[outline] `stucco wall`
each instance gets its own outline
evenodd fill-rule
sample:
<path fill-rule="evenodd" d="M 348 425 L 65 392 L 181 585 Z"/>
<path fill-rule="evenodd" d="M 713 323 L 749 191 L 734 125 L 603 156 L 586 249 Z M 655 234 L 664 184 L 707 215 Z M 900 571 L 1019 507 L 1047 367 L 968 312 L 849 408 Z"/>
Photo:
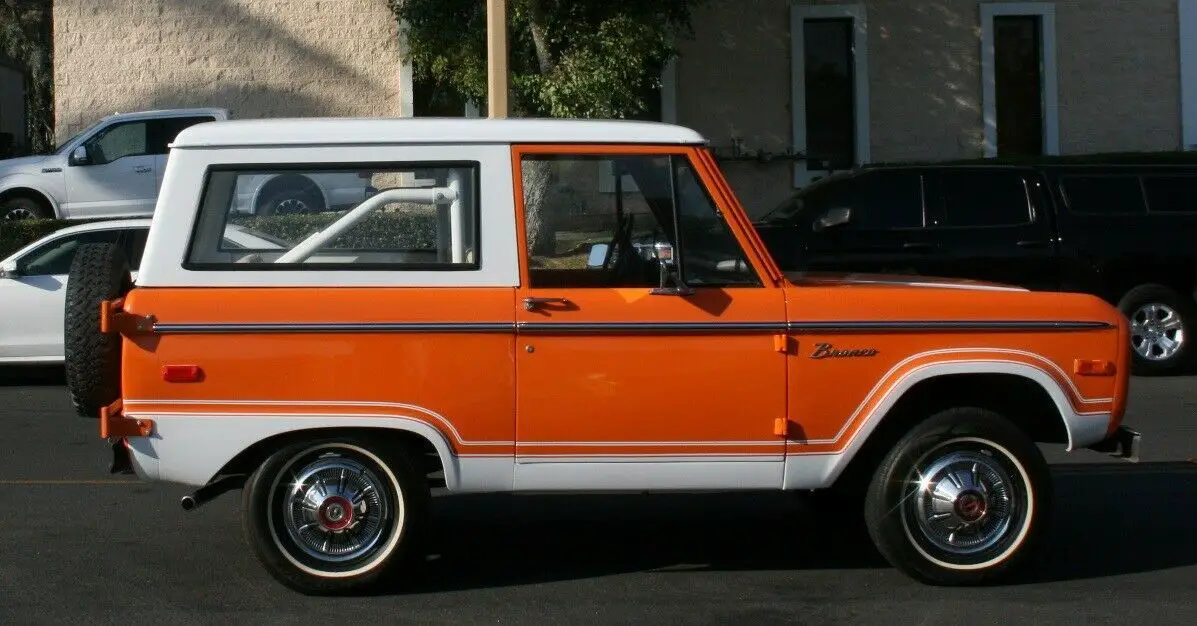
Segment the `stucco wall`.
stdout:
<path fill-rule="evenodd" d="M 980 3 L 976 0 L 871 0 L 855 2 L 788 0 L 714 0 L 695 16 L 695 38 L 683 43 L 683 56 L 678 62 L 678 121 L 704 132 L 716 145 L 727 146 L 737 137 L 747 148 L 781 151 L 789 147 L 792 132 L 790 80 L 790 12 L 792 4 L 863 4 L 867 11 L 871 161 L 891 161 L 980 157 L 983 151 Z M 1060 149 L 1063 154 L 1103 151 L 1175 149 L 1180 143 L 1178 30 L 1176 0 L 1060 0 L 1055 2 L 1058 76 Z M 780 161 L 765 165 L 736 163 L 726 165 L 734 187 L 754 214 L 765 210 L 792 191 L 792 163 Z"/>
<path fill-rule="evenodd" d="M 100 117 L 113 112 L 175 107 L 218 106 L 228 108 L 235 117 L 340 115 L 345 116 L 398 115 L 400 110 L 399 51 L 396 22 L 384 0 L 56 0 L 54 4 L 57 136 L 62 139 Z"/>

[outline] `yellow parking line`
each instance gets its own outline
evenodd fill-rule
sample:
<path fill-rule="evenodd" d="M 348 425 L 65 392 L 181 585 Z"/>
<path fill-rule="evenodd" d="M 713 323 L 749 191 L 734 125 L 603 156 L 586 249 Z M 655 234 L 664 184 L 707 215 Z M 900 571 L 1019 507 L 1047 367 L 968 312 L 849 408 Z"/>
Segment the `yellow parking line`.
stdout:
<path fill-rule="evenodd" d="M 140 481 L 134 480 L 64 480 L 42 479 L 17 479 L 15 480 L 0 480 L 0 486 L 27 486 L 50 485 L 136 485 L 145 484 Z"/>

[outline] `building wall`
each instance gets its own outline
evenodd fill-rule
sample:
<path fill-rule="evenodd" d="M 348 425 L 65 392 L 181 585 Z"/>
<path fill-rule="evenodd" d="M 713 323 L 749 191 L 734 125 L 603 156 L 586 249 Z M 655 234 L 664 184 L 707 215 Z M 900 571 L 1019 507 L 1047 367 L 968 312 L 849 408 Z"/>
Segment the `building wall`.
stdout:
<path fill-rule="evenodd" d="M 400 113 L 398 28 L 385 0 L 55 0 L 54 7 L 55 34 L 56 132 L 60 140 L 111 112 L 195 106 L 227 107 L 233 116 L 243 118 L 274 116 L 394 116 Z"/>
<path fill-rule="evenodd" d="M 713 0 L 695 15 L 695 38 L 684 42 L 678 69 L 678 121 L 704 132 L 716 146 L 727 147 L 738 140 L 748 149 L 782 152 L 792 147 L 790 6 L 794 5 L 863 5 L 867 15 L 870 161 L 888 161 L 983 157 L 984 137 L 980 31 L 980 0 L 861 0 L 857 2 L 801 0 Z M 1055 9 L 1059 153 L 1179 149 L 1181 145 L 1177 0 L 1056 0 Z M 781 160 L 768 164 L 729 162 L 727 168 L 732 184 L 752 213 L 762 213 L 794 190 L 793 162 Z"/>

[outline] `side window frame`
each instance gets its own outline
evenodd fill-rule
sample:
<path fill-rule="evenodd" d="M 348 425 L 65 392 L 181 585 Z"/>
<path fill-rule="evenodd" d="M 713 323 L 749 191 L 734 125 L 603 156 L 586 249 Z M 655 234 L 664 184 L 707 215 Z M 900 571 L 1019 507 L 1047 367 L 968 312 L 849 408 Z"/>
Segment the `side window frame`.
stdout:
<path fill-rule="evenodd" d="M 666 157 L 670 158 L 669 175 L 673 196 L 670 217 L 672 223 L 664 226 L 674 230 L 675 252 L 679 265 L 674 271 L 685 277 L 685 242 L 680 240 L 681 234 L 675 231 L 680 223 L 677 177 L 679 168 L 688 168 L 745 265 L 745 272 L 753 281 L 740 283 L 695 285 L 695 289 L 727 289 L 760 288 L 770 284 L 770 274 L 761 267 L 753 254 L 756 250 L 738 229 L 741 225 L 732 223 L 725 206 L 724 189 L 712 183 L 706 168 L 707 164 L 694 149 L 688 146 L 657 145 L 649 146 L 635 144 L 623 145 L 514 144 L 511 148 L 520 282 L 525 288 L 538 289 L 551 288 L 533 284 L 531 261 L 534 255 L 528 246 L 527 219 L 523 178 L 524 174 L 524 159 L 528 157 L 555 157 L 580 159 L 625 156 Z M 578 284 L 556 286 L 565 289 L 603 289 L 611 286 Z M 649 287 L 631 286 L 636 289 Z"/>
<path fill-rule="evenodd" d="M 151 119 L 136 119 L 116 122 L 101 129 L 86 140 L 84 144 L 87 148 L 89 161 L 88 166 L 100 166 L 115 163 L 125 158 L 132 158 L 142 156 L 149 156 L 153 154 L 152 149 L 153 137 L 151 131 Z M 125 126 L 138 125 L 145 125 L 145 148 L 143 152 L 123 155 L 115 159 L 111 159 L 105 154 L 103 162 L 96 160 L 96 146 L 115 129 Z"/>
<path fill-rule="evenodd" d="M 1016 175 L 1026 209 L 1026 220 L 1016 223 L 990 224 L 969 224 L 959 225 L 946 223 L 950 212 L 944 186 L 945 174 L 958 170 L 948 168 L 935 171 L 932 185 L 933 193 L 926 196 L 934 199 L 935 218 L 934 225 L 927 228 L 939 231 L 961 231 L 1007 229 L 1025 229 L 1041 223 L 1038 207 L 1030 187 L 1029 173 L 1021 169 L 1009 168 L 979 168 L 962 170 L 992 173 L 1010 172 Z"/>
<path fill-rule="evenodd" d="M 478 160 L 432 160 L 340 162 L 274 162 L 232 163 L 206 167 L 203 174 L 198 206 L 189 229 L 181 265 L 183 270 L 227 273 L 264 271 L 274 273 L 301 272 L 480 272 L 482 268 L 483 243 L 482 197 L 482 162 Z M 469 213 L 472 223 L 470 240 L 465 246 L 473 251 L 472 261 L 458 263 L 318 263 L 224 262 L 196 261 L 197 247 L 213 241 L 223 242 L 230 215 L 229 205 L 213 195 L 214 176 L 224 174 L 236 175 L 242 172 L 308 172 L 333 173 L 371 171 L 382 172 L 436 169 L 458 168 L 470 170 Z M 235 179 L 228 192 L 236 194 Z M 223 210 L 212 210 L 219 205 Z"/>
<path fill-rule="evenodd" d="M 60 246 L 67 242 L 84 240 L 84 243 L 111 243 L 121 247 L 124 252 L 129 229 L 117 228 L 105 228 L 94 230 L 84 231 L 56 237 L 44 242 L 39 246 L 22 255 L 18 261 L 18 268 L 21 272 L 21 276 L 38 277 L 64 275 L 69 272 L 47 272 L 29 273 L 29 258 L 44 254 L 50 249 Z M 109 235 L 109 239 L 97 242 L 91 239 L 100 235 Z"/>
<path fill-rule="evenodd" d="M 169 145 L 177 134 L 186 128 L 197 124 L 215 121 L 215 116 L 208 114 L 204 115 L 173 116 L 150 119 L 147 129 L 147 147 L 148 153 L 156 156 L 169 154 Z M 167 128 L 179 126 L 170 122 L 180 122 L 184 120 L 194 120 L 177 131 L 170 138 L 165 137 Z"/>

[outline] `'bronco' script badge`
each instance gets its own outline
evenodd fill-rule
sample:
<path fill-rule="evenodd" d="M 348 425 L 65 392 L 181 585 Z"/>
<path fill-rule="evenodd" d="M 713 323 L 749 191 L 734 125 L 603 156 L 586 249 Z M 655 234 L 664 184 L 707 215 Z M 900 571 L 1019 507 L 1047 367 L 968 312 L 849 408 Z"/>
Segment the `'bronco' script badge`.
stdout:
<path fill-rule="evenodd" d="M 842 349 L 835 349 L 832 344 L 826 343 L 818 343 L 815 350 L 809 357 L 813 359 L 834 358 L 861 357 L 868 357 L 878 355 L 878 350 L 874 348 Z"/>

